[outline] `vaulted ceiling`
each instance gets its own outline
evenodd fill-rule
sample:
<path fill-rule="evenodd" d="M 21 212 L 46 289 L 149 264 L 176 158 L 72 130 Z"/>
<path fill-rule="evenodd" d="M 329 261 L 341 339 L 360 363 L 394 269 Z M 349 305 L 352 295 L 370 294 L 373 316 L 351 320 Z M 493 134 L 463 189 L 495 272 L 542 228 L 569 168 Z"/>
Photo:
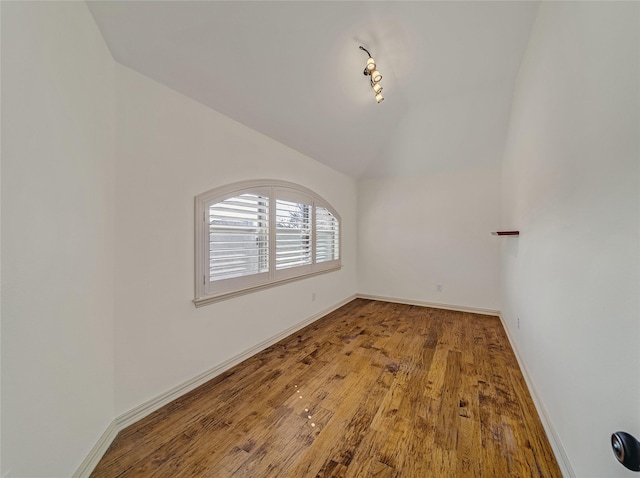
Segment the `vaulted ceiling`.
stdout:
<path fill-rule="evenodd" d="M 497 166 L 501 160 L 517 73 L 537 11 L 538 2 L 472 2 L 330 1 L 89 1 L 90 8 L 115 60 L 323 163 L 355 178 L 422 174 L 454 169 Z M 358 48 L 362 44 L 374 55 L 382 74 L 385 100 L 378 105 L 363 71 L 367 55 Z"/>

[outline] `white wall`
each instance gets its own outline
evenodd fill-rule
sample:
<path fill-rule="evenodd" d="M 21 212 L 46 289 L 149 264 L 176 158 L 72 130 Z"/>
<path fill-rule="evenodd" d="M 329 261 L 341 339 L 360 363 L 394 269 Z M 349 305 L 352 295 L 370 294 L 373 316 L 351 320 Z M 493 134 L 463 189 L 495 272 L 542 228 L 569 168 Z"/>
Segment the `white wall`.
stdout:
<path fill-rule="evenodd" d="M 2 2 L 2 302 L 2 476 L 10 470 L 12 477 L 70 477 L 113 419 L 114 235 L 114 153 L 115 109 L 113 61 L 84 2 Z"/>
<path fill-rule="evenodd" d="M 500 219 L 500 169 L 485 168 L 432 173 L 403 178 L 369 179 L 360 181 L 358 185 L 358 286 L 361 293 L 392 298 L 493 310 L 499 310 L 499 239 L 489 234 L 498 227 Z M 442 293 L 436 290 L 437 284 L 442 284 Z"/>
<path fill-rule="evenodd" d="M 84 2 L 2 3 L 2 273 L 2 477 L 10 471 L 12 478 L 71 476 L 116 416 L 184 382 L 356 293 L 356 187 L 354 181 L 126 68 L 115 65 Z M 193 306 L 193 201 L 196 194 L 223 184 L 251 178 L 272 178 L 294 181 L 319 193 L 339 211 L 343 220 L 343 270 L 197 309 Z"/>
<path fill-rule="evenodd" d="M 215 366 L 351 295 L 356 293 L 356 186 L 354 181 L 244 126 L 125 67 L 117 65 L 117 149 L 118 165 L 116 247 L 116 412 L 120 414 Z M 322 275 L 196 309 L 192 301 L 194 294 L 194 196 L 215 187 L 236 181 L 260 178 L 275 178 L 294 182 L 313 190 L 330 202 L 342 217 L 343 270 Z M 310 301 L 313 291 L 317 294 L 315 302 Z"/>
<path fill-rule="evenodd" d="M 503 316 L 576 475 L 581 478 L 623 477 L 632 474 L 616 462 L 610 448 L 610 434 L 621 429 L 640 437 L 640 404 L 639 209 L 640 108 L 639 93 L 639 4 L 635 2 L 543 2 L 521 67 L 503 165 L 502 226 L 519 228 L 521 236 L 503 241 L 502 260 Z"/>
<path fill-rule="evenodd" d="M 2 367 L 1 363 L 2 351 L 1 343 L 2 344 L 1 336 L 2 326 L 2 309 L 0 305 L 0 475 L 1 476 L 3 468 L 2 465 L 2 444 L 1 440 L 2 432 L 1 434 L 2 426 L 2 378 L 1 373 Z M 1 157 L 2 146 L 1 121 L 1 114 L 0 116 L 0 159 Z M 0 162 L 0 198 L 2 194 L 1 167 L 1 159 Z M 2 84 L 1 77 L 2 67 L 0 61 L 0 93 L 2 90 Z M 0 208 L 0 252 L 1 248 L 1 207 Z M 2 283 L 0 279 L 0 304 L 2 303 L 1 296 Z M 0 8 L 0 26 L 2 23 L 2 8 Z M 2 37 L 0 34 L 0 53 L 2 50 Z M 0 278 L 2 277 L 1 268 L 1 253 L 0 256 Z M 0 99 L 0 106 L 1 104 L 1 97 Z"/>

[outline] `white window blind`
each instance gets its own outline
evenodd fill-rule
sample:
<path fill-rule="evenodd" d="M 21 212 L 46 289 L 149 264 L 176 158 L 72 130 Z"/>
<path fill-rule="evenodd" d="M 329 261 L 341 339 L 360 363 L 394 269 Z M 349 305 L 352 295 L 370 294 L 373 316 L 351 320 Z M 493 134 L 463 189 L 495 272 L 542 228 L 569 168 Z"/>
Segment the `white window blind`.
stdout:
<path fill-rule="evenodd" d="M 316 225 L 315 229 L 316 235 L 316 262 L 318 263 L 336 260 L 339 258 L 339 222 L 333 214 L 325 207 L 316 206 Z"/>
<path fill-rule="evenodd" d="M 322 198 L 309 189 L 286 181 L 270 180 L 253 180 L 222 186 L 198 195 L 195 199 L 195 303 L 198 307 L 221 300 L 289 281 L 335 270 L 341 268 L 340 229 L 340 218 L 337 212 Z"/>
<path fill-rule="evenodd" d="M 269 198 L 255 194 L 242 194 L 209 206 L 209 281 L 215 281 L 240 277 L 266 272 L 269 268 L 269 247 L 268 243 L 269 229 Z"/>
<path fill-rule="evenodd" d="M 312 264 L 312 232 L 311 205 L 295 202 L 276 199 L 276 247 L 275 268 L 278 270 Z"/>

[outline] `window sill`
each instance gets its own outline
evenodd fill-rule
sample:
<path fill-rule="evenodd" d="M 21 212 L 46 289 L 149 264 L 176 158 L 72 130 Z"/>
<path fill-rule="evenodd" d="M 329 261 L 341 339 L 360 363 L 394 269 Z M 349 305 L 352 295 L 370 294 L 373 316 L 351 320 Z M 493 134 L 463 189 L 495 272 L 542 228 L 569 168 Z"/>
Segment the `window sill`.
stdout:
<path fill-rule="evenodd" d="M 323 274 L 339 270 L 343 267 L 340 265 L 329 268 L 281 280 L 274 281 L 256 286 L 235 291 L 222 293 L 222 294 L 206 296 L 193 299 L 195 307 L 198 308 L 214 303 L 237 297 L 292 282 Z"/>

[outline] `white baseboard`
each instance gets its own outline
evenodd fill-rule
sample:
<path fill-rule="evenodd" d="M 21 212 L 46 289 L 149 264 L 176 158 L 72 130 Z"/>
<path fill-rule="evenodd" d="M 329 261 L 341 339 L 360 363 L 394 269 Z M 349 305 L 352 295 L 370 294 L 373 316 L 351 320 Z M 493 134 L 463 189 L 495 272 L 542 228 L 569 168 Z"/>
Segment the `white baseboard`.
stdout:
<path fill-rule="evenodd" d="M 471 307 L 446 304 L 429 302 L 402 298 L 390 297 L 359 293 L 356 297 L 360 298 L 388 302 L 427 307 L 473 313 L 485 315 L 499 316 L 501 311 L 495 310 Z"/>
<path fill-rule="evenodd" d="M 328 308 L 321 311 L 269 338 L 203 373 L 140 405 L 119 416 L 115 420 L 118 430 L 121 430 L 143 418 L 165 405 L 214 378 L 229 369 L 304 327 L 353 300 L 357 296 L 353 295 Z"/>
<path fill-rule="evenodd" d="M 116 421 L 114 419 L 109 425 L 80 466 L 72 476 L 72 478 L 83 478 L 89 476 L 104 454 L 107 450 L 119 431 L 116 425 Z M 7 476 L 2 478 L 8 478 Z"/>
<path fill-rule="evenodd" d="M 167 404 L 219 375 L 229 369 L 268 347 L 348 303 L 355 299 L 357 295 L 352 295 L 333 305 L 290 327 L 201 374 L 122 414 L 115 418 L 77 470 L 71 478 L 87 478 L 91 473 L 119 431 L 147 416 Z"/>
<path fill-rule="evenodd" d="M 564 478 L 576 478 L 576 475 L 566 453 L 563 445 L 544 404 L 537 391 L 528 369 L 519 354 L 502 314 L 499 314 L 500 319 L 518 363 L 528 388 L 531 394 L 534 404 L 546 433 Z"/>

